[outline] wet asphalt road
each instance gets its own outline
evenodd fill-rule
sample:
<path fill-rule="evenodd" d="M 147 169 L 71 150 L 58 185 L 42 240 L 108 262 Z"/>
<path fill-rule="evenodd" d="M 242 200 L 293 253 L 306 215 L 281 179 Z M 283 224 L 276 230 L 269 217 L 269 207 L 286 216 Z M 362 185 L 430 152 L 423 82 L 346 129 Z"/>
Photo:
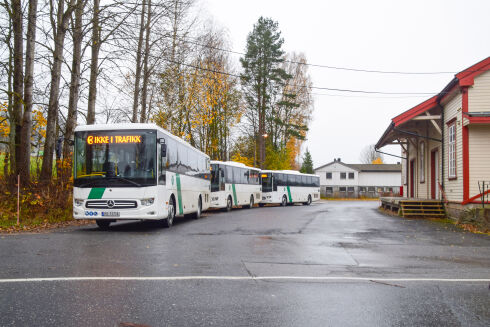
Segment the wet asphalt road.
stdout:
<path fill-rule="evenodd" d="M 464 232 L 450 225 L 435 222 L 386 216 L 377 212 L 377 202 L 322 202 L 310 206 L 274 207 L 234 210 L 230 213 L 208 213 L 201 220 L 181 219 L 170 229 L 164 229 L 153 223 L 130 222 L 116 224 L 108 231 L 100 231 L 94 226 L 74 227 L 41 234 L 0 235 L 0 326 L 334 326 L 490 326 L 490 282 L 471 279 L 490 279 L 490 237 Z M 118 277 L 219 276 L 215 279 L 170 280 L 151 278 L 144 280 L 62 280 L 5 282 L 9 279 L 79 277 Z M 251 279 L 264 276 L 288 276 L 286 279 Z M 328 277 L 333 279 L 318 280 L 310 277 Z M 228 276 L 244 277 L 235 281 Z"/>

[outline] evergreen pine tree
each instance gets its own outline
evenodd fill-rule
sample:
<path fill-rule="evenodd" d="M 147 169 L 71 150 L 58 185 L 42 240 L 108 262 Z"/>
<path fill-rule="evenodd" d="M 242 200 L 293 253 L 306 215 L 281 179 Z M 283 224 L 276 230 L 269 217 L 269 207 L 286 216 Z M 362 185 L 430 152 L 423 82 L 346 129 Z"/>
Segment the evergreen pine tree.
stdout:
<path fill-rule="evenodd" d="M 307 148 L 303 158 L 303 162 L 301 167 L 300 172 L 309 174 L 313 174 L 314 172 L 313 167 L 313 163 L 311 155 L 308 149 L 309 148 Z"/>
<path fill-rule="evenodd" d="M 290 76 L 279 66 L 283 61 L 284 52 L 281 48 L 284 41 L 278 28 L 278 23 L 269 18 L 260 17 L 252 31 L 248 36 L 245 56 L 240 59 L 244 71 L 241 75 L 241 79 L 244 97 L 247 103 L 247 109 L 246 116 L 249 118 L 258 149 L 258 160 L 260 168 L 264 168 L 266 148 L 265 139 L 267 137 L 266 120 L 274 117 L 273 108 L 273 101 L 280 90 L 281 83 Z"/>

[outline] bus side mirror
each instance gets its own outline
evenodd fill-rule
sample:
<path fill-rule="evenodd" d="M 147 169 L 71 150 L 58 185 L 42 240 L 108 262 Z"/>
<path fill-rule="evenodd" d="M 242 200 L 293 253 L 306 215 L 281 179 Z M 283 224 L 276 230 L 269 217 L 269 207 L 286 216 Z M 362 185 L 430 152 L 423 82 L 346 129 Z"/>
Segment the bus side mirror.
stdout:
<path fill-rule="evenodd" d="M 165 144 L 161 144 L 161 157 L 167 157 L 167 145 Z"/>

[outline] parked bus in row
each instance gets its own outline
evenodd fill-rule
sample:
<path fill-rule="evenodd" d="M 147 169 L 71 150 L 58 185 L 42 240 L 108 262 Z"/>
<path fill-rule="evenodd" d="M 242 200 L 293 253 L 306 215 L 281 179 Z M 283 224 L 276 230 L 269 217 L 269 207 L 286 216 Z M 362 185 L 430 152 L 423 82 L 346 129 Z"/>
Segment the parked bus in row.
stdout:
<path fill-rule="evenodd" d="M 280 204 L 285 207 L 288 204 L 301 203 L 308 205 L 320 199 L 320 179 L 318 175 L 304 174 L 296 171 L 288 170 L 264 170 L 261 172 L 262 186 L 262 199 L 260 205 L 269 204 Z"/>
<path fill-rule="evenodd" d="M 260 178 L 260 169 L 249 167 L 241 163 L 228 161 L 224 162 L 220 161 L 211 161 L 211 207 L 216 208 L 224 208 L 227 212 L 231 210 L 233 206 L 240 206 L 248 208 L 252 208 L 254 204 L 260 202 L 262 196 Z"/>
<path fill-rule="evenodd" d="M 191 214 L 198 219 L 203 211 L 210 207 L 210 158 L 181 139 L 154 124 L 131 124 L 89 125 L 77 127 L 75 131 L 74 150 L 74 167 L 73 214 L 75 219 L 95 219 L 99 228 L 108 228 L 111 222 L 118 220 L 161 220 L 164 226 L 169 227 L 173 224 L 174 218 L 186 214 Z"/>

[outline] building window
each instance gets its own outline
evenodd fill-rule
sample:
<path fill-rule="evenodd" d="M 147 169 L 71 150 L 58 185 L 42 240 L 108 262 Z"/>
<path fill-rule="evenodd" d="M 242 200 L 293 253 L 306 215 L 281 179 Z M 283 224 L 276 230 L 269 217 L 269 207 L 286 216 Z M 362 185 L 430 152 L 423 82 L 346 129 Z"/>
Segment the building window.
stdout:
<path fill-rule="evenodd" d="M 449 137 L 448 144 L 448 174 L 449 178 L 456 178 L 456 124 L 454 123 L 448 127 L 448 139 Z"/>
<path fill-rule="evenodd" d="M 345 194 L 346 190 L 346 187 L 339 187 L 339 191 L 342 192 L 344 192 Z"/>
<path fill-rule="evenodd" d="M 366 191 L 366 187 L 359 187 L 359 192 L 361 193 L 365 193 Z"/>
<path fill-rule="evenodd" d="M 340 175 L 340 179 L 346 179 L 346 173 L 345 172 L 341 172 Z"/>
<path fill-rule="evenodd" d="M 352 172 L 351 171 L 348 175 L 349 179 L 354 179 L 354 173 Z"/>
<path fill-rule="evenodd" d="M 368 192 L 373 192 L 374 194 L 375 190 L 375 187 L 371 187 L 373 186 L 369 187 L 368 188 Z"/>
<path fill-rule="evenodd" d="M 348 187 L 347 190 L 349 193 L 354 193 L 354 187 Z"/>
<path fill-rule="evenodd" d="M 325 190 L 326 194 L 332 194 L 333 192 L 333 187 L 326 187 Z"/>
<path fill-rule="evenodd" d="M 327 172 L 326 175 L 326 179 L 332 179 L 332 172 Z"/>
<path fill-rule="evenodd" d="M 419 170 L 420 182 L 423 183 L 425 182 L 425 143 L 423 142 L 420 143 L 419 156 Z"/>

